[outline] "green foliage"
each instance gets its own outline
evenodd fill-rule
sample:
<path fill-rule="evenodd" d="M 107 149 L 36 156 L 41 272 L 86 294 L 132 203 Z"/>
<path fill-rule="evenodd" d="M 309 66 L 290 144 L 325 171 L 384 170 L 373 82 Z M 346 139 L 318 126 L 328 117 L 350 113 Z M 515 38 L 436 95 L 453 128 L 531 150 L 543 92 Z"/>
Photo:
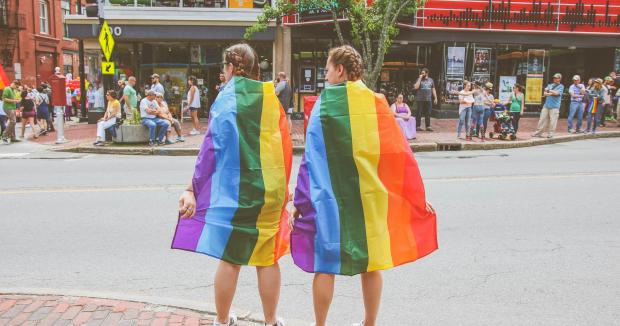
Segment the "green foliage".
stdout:
<path fill-rule="evenodd" d="M 426 0 L 377 0 L 369 7 L 364 0 L 299 0 L 294 3 L 289 0 L 276 1 L 274 7 L 266 6 L 254 25 L 246 29 L 245 39 L 250 39 L 254 33 L 263 31 L 268 27 L 270 22 L 280 25 L 282 17 L 296 13 L 303 13 L 312 10 L 319 10 L 331 13 L 335 31 L 341 44 L 346 44 L 345 37 L 342 32 L 340 18 L 344 16 L 350 23 L 350 34 L 346 39 L 351 40 L 354 46 L 360 50 L 365 66 L 364 80 L 369 87 L 374 88 L 379 77 L 385 56 L 391 45 L 393 40 L 399 34 L 398 19 L 405 17 L 410 17 L 416 13 L 417 9 L 424 5 Z"/>

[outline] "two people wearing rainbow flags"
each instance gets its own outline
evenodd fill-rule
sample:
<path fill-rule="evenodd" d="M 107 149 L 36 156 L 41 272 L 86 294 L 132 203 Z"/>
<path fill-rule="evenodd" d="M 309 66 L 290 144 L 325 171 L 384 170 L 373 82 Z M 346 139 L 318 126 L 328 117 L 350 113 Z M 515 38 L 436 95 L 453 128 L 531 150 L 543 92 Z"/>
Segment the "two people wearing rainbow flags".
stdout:
<path fill-rule="evenodd" d="M 335 275 L 361 275 L 365 317 L 359 325 L 376 326 L 383 284 L 381 271 L 417 260 L 437 250 L 435 209 L 426 201 L 425 191 L 416 160 L 393 115 L 384 96 L 374 93 L 361 82 L 363 63 L 358 51 L 348 45 L 330 49 L 326 67 L 326 78 L 330 85 L 322 92 L 313 109 L 307 129 L 306 144 L 293 201 L 288 189 L 292 163 L 292 144 L 285 112 L 276 96 L 273 83 L 259 81 L 259 57 L 248 44 L 235 44 L 223 52 L 223 71 L 226 81 L 211 109 L 209 127 L 197 159 L 192 183 L 179 199 L 179 217 L 171 248 L 206 254 L 219 259 L 214 285 L 217 315 L 213 325 L 236 325 L 237 319 L 230 311 L 241 266 L 256 266 L 259 292 L 266 325 L 284 326 L 284 322 L 277 314 L 281 278 L 278 259 L 290 252 L 295 264 L 306 272 L 314 273 L 313 294 L 315 326 L 324 326 L 333 296 Z M 290 214 L 286 208 L 291 200 L 294 207 Z"/>

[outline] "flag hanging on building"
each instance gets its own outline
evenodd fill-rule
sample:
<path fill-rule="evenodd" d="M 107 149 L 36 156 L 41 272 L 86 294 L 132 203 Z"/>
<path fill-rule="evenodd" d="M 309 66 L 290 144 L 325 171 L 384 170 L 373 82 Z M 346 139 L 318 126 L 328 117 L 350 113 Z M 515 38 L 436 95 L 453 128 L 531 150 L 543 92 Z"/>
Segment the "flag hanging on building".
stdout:
<path fill-rule="evenodd" d="M 349 275 L 386 269 L 417 260 L 437 249 L 436 226 L 436 216 L 426 211 L 425 191 L 416 160 L 394 117 L 383 95 L 377 95 L 365 86 L 360 80 L 326 88 L 321 94 L 311 114 L 307 134 L 305 152 L 299 174 L 295 196 L 295 206 L 303 216 L 296 221 L 291 237 L 291 251 L 295 264 L 305 271 Z"/>
<path fill-rule="evenodd" d="M 172 249 L 182 249 L 205 254 L 237 265 L 270 266 L 288 251 L 289 241 L 288 214 L 285 207 L 288 201 L 288 183 L 290 176 L 292 160 L 292 145 L 286 116 L 275 93 L 274 83 L 268 81 L 264 83 L 240 77 L 233 77 L 219 94 L 211 109 L 208 131 L 197 159 L 192 184 L 197 203 L 195 216 L 190 219 L 179 219 L 172 245 Z"/>

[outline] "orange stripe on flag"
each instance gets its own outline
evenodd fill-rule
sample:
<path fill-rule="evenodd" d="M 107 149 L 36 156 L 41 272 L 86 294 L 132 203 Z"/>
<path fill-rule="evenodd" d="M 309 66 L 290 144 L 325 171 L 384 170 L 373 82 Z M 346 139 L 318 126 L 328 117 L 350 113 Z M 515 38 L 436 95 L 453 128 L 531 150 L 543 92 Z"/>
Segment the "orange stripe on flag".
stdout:
<path fill-rule="evenodd" d="M 9 86 L 9 81 L 7 76 L 1 64 L 0 67 L 0 89 L 4 89 L 5 87 Z"/>

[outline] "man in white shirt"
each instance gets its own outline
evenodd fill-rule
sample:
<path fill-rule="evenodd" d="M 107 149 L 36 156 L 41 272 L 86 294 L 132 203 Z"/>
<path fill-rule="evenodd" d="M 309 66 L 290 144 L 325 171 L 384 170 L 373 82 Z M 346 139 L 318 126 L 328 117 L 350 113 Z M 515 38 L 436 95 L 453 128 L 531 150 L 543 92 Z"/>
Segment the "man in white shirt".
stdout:
<path fill-rule="evenodd" d="M 149 145 L 152 146 L 164 144 L 164 139 L 170 124 L 167 120 L 162 119 L 157 117 L 161 112 L 158 104 L 156 100 L 156 93 L 152 90 L 148 90 L 145 97 L 140 102 L 140 108 L 142 124 L 149 129 Z M 157 128 L 158 126 L 159 130 L 156 134 Z"/>
<path fill-rule="evenodd" d="M 158 74 L 153 74 L 152 77 L 151 75 L 152 85 L 150 89 L 154 91 L 156 93 L 163 94 L 161 95 L 165 96 L 165 90 L 164 86 L 160 83 L 160 77 Z"/>

